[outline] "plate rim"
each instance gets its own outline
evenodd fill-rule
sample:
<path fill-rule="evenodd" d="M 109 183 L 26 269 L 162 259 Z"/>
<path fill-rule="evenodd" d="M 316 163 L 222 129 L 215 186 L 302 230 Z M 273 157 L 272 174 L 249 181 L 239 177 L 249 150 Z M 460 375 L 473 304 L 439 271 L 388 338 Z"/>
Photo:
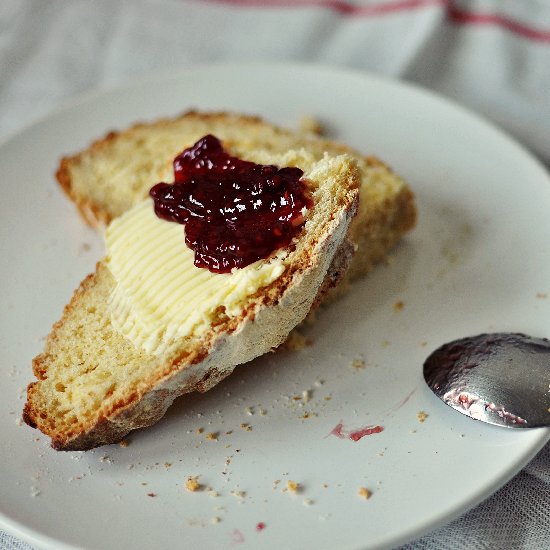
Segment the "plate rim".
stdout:
<path fill-rule="evenodd" d="M 67 99 L 47 113 L 8 133 L 0 139 L 0 150 L 5 148 L 12 141 L 23 138 L 28 132 L 88 103 L 92 103 L 112 94 L 150 84 L 158 80 L 182 78 L 186 71 L 213 71 L 230 68 L 242 71 L 271 68 L 283 71 L 290 69 L 320 72 L 330 72 L 341 77 L 350 77 L 379 82 L 383 85 L 394 86 L 423 96 L 430 101 L 437 101 L 471 119 L 482 123 L 522 153 L 525 160 L 540 171 L 542 177 L 550 184 L 550 175 L 544 164 L 535 154 L 488 118 L 465 107 L 456 101 L 414 83 L 372 73 L 358 69 L 334 65 L 299 62 L 262 63 L 256 62 L 218 62 L 198 65 L 188 65 L 136 75 L 104 87 L 99 87 Z M 466 513 L 491 496 L 522 470 L 550 440 L 550 429 L 542 428 L 540 437 L 529 448 L 523 456 L 523 460 L 516 463 L 512 468 L 501 473 L 492 485 L 476 495 L 467 504 L 455 505 L 447 514 L 418 527 L 407 534 L 403 533 L 395 537 L 388 544 L 392 546 L 410 541 L 430 532 Z M 6 515 L 0 509 L 0 527 L 10 534 L 33 545 L 45 548 L 61 548 L 65 549 L 78 548 L 52 538 Z"/>

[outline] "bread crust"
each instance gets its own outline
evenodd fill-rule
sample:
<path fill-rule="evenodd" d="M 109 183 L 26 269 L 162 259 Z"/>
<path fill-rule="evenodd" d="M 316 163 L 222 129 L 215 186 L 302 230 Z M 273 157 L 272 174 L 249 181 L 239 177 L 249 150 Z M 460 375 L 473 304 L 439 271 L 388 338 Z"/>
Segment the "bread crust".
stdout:
<path fill-rule="evenodd" d="M 43 353 L 33 360 L 33 370 L 38 380 L 29 385 L 23 416 L 25 422 L 50 436 L 56 450 L 85 450 L 101 445 L 117 442 L 132 430 L 153 424 L 159 420 L 176 397 L 192 391 L 206 391 L 230 374 L 237 365 L 251 360 L 279 346 L 287 337 L 291 330 L 305 318 L 314 303 L 330 284 L 335 284 L 350 257 L 346 235 L 350 222 L 357 210 L 359 179 L 355 165 L 351 163 L 343 177 L 344 190 L 338 208 L 326 222 L 322 233 L 315 236 L 300 256 L 287 267 L 281 277 L 252 297 L 240 316 L 231 318 L 173 352 L 155 359 L 142 350 L 129 351 L 130 363 L 148 361 L 152 364 L 151 373 L 137 384 L 130 385 L 124 393 L 111 402 L 106 401 L 96 414 L 69 425 L 57 421 L 55 414 L 44 401 L 42 387 L 55 372 L 66 367 L 55 355 L 59 345 L 70 345 L 70 341 L 63 343 L 65 327 L 74 324 L 73 319 L 89 307 L 87 301 L 94 292 L 99 292 L 89 316 L 97 316 L 105 333 L 91 334 L 98 323 L 80 323 L 80 338 L 103 338 L 111 344 L 128 347 L 128 343 L 112 326 L 105 310 L 99 309 L 101 303 L 106 303 L 115 282 L 103 260 L 98 263 L 96 272 L 86 278 L 75 292 L 71 301 L 65 308 L 61 318 L 53 327 Z"/>

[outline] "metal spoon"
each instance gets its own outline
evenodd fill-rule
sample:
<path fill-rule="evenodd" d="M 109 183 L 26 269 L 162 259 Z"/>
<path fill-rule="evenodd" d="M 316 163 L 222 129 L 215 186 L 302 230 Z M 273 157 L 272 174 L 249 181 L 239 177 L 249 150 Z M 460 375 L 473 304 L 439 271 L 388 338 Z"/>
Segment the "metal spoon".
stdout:
<path fill-rule="evenodd" d="M 433 352 L 425 361 L 423 371 L 425 380 L 434 393 L 448 405 L 466 415 L 491 424 L 514 428 L 550 427 L 550 341 L 545 338 L 535 338 L 518 333 L 493 333 L 464 338 L 445 344 Z"/>

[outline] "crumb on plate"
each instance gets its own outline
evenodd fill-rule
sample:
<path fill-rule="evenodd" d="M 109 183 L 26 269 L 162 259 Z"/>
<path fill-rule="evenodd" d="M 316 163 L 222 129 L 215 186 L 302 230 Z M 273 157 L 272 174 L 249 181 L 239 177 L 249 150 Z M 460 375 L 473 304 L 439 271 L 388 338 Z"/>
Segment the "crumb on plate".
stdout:
<path fill-rule="evenodd" d="M 401 300 L 395 302 L 393 307 L 394 309 L 394 311 L 398 312 L 403 310 L 405 306 L 405 302 Z"/>
<path fill-rule="evenodd" d="M 311 346 L 312 344 L 312 340 L 304 336 L 296 329 L 292 330 L 289 335 L 289 336 L 282 346 L 285 350 L 292 351 L 299 351 Z"/>
<path fill-rule="evenodd" d="M 287 483 L 286 488 L 289 492 L 294 494 L 298 493 L 301 489 L 301 485 L 297 482 L 292 480 L 288 480 Z"/>
<path fill-rule="evenodd" d="M 424 423 L 426 419 L 427 419 L 429 415 L 424 411 L 419 411 L 417 414 L 418 421 L 421 423 Z"/>
<path fill-rule="evenodd" d="M 191 476 L 187 478 L 185 485 L 186 490 L 190 492 L 196 492 L 202 489 L 202 485 L 198 482 L 198 476 Z"/>
<path fill-rule="evenodd" d="M 358 495 L 365 500 L 368 500 L 372 495 L 372 493 L 368 488 L 364 487 L 360 487 L 358 491 Z"/>
<path fill-rule="evenodd" d="M 325 130 L 322 124 L 318 119 L 311 115 L 302 115 L 299 120 L 298 126 L 300 132 L 314 134 L 320 136 L 325 135 Z"/>

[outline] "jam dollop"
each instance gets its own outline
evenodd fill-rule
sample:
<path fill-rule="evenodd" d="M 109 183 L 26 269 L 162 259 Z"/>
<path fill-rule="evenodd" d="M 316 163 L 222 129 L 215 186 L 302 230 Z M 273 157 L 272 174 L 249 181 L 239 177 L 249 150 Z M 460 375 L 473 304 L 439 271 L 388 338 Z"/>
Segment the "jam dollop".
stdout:
<path fill-rule="evenodd" d="M 174 159 L 174 184 L 160 182 L 150 189 L 156 215 L 163 219 L 185 225 L 185 242 L 194 252 L 194 263 L 197 267 L 206 268 L 215 273 L 228 273 L 234 268 L 242 268 L 260 259 L 266 258 L 274 251 L 289 245 L 304 223 L 304 210 L 311 207 L 312 201 L 302 180 L 303 171 L 295 167 L 279 168 L 273 165 L 261 165 L 229 155 L 224 149 L 219 139 L 212 135 L 206 135 Z"/>

